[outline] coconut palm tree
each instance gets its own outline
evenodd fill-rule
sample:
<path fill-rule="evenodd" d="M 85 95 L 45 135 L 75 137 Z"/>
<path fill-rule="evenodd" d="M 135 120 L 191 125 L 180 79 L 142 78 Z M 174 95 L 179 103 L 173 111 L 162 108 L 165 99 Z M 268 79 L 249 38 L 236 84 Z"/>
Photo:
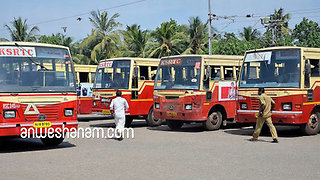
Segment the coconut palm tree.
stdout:
<path fill-rule="evenodd" d="M 181 54 L 185 49 L 185 45 L 187 40 L 187 37 L 184 31 L 183 32 L 183 27 L 178 26 L 178 25 L 175 20 L 170 19 L 170 21 L 166 22 L 163 23 L 152 32 L 151 31 L 151 35 L 153 38 L 153 42 L 154 42 L 152 50 L 149 56 L 152 57 L 161 57 L 165 56 Z"/>
<path fill-rule="evenodd" d="M 89 19 L 93 26 L 94 27 L 91 34 L 86 38 L 85 38 L 81 44 L 81 48 L 83 49 L 92 48 L 92 50 L 90 54 L 91 59 L 93 63 L 97 63 L 101 58 L 110 58 L 115 56 L 119 54 L 119 49 L 120 37 L 118 33 L 116 32 L 118 27 L 120 26 L 120 23 L 115 20 L 119 17 L 119 14 L 117 13 L 109 17 L 107 11 L 102 12 L 102 14 L 99 10 L 97 11 L 92 11 L 91 13 L 91 17 L 89 17 Z"/>
<path fill-rule="evenodd" d="M 125 44 L 129 52 L 130 57 L 131 56 L 138 57 L 144 57 L 146 56 L 147 44 L 149 37 L 149 32 L 146 30 L 142 30 L 140 29 L 140 25 L 134 24 L 130 26 L 128 26 L 126 27 L 126 31 L 123 31 L 123 35 Z"/>
<path fill-rule="evenodd" d="M 11 35 L 11 39 L 14 41 L 34 41 L 36 40 L 35 35 L 36 32 L 39 32 L 39 28 L 37 26 L 33 26 L 28 32 L 29 27 L 27 24 L 27 19 L 23 20 L 22 19 L 21 17 L 16 18 L 18 19 L 14 18 L 15 19 L 11 23 L 13 27 L 10 27 L 7 23 L 4 27 L 9 30 L 9 31 Z"/>
<path fill-rule="evenodd" d="M 275 29 L 276 34 L 275 34 L 277 38 L 280 38 L 284 36 L 282 35 L 288 35 L 290 32 L 290 30 L 288 26 L 288 23 L 290 19 L 290 13 L 284 14 L 284 10 L 285 9 L 281 8 L 278 10 L 275 9 L 273 14 L 270 15 L 270 20 L 277 20 L 282 22 L 280 23 L 279 23 L 274 27 Z"/>
<path fill-rule="evenodd" d="M 260 32 L 256 29 L 254 29 L 250 26 L 246 27 L 244 27 L 243 30 L 243 32 L 240 32 L 240 35 L 243 40 L 249 41 L 253 41 L 258 39 L 260 35 Z"/>
<path fill-rule="evenodd" d="M 185 51 L 184 53 L 199 54 L 200 54 L 204 53 L 206 37 L 207 28 L 205 24 L 201 21 L 200 17 L 196 16 L 198 17 L 191 17 L 189 20 L 188 32 L 189 36 L 189 46 Z"/>

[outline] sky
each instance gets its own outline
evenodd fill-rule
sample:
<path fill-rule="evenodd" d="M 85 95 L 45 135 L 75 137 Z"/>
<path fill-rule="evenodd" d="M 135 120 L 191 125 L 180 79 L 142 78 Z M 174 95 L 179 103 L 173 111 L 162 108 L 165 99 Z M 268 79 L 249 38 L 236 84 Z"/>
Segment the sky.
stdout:
<path fill-rule="evenodd" d="M 175 20 L 180 24 L 188 24 L 188 19 L 193 16 L 199 16 L 202 21 L 206 22 L 208 17 L 208 0 L 111 0 L 12 0 L 8 0 L 2 2 L 0 8 L 0 37 L 10 39 L 10 34 L 4 27 L 5 24 L 9 24 L 13 21 L 14 17 L 20 17 L 27 19 L 27 23 L 31 26 L 37 25 L 40 30 L 39 34 L 51 35 L 57 33 L 64 33 L 61 27 L 67 27 L 66 35 L 74 38 L 74 42 L 80 40 L 86 37 L 91 32 L 92 26 L 89 20 L 89 12 L 93 10 L 107 10 L 109 14 L 120 13 L 118 20 L 122 25 L 122 29 L 131 24 L 139 24 L 144 29 L 152 30 L 159 26 L 162 22 L 167 21 L 171 18 Z M 273 13 L 275 9 L 284 8 L 285 13 L 291 13 L 291 19 L 288 24 L 292 28 L 305 17 L 318 23 L 320 22 L 320 0 L 211 0 L 211 7 L 212 13 L 218 16 L 237 16 L 230 19 L 219 18 L 218 20 L 213 20 L 212 25 L 219 33 L 229 32 L 233 32 L 237 34 L 246 26 L 252 26 L 262 31 L 265 30 L 260 22 L 260 18 L 265 17 Z M 253 18 L 244 18 L 248 14 L 253 14 Z M 82 21 L 77 21 L 78 16 L 82 18 Z"/>

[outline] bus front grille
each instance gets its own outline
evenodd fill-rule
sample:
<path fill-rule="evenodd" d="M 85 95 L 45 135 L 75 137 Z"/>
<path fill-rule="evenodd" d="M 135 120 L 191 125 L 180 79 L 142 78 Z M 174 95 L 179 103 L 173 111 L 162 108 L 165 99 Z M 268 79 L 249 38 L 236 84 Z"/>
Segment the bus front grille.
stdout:
<path fill-rule="evenodd" d="M 23 113 L 24 111 L 25 120 L 28 121 L 38 121 L 38 116 L 41 115 L 45 115 L 47 121 L 54 121 L 59 119 L 59 114 L 60 106 L 59 104 L 49 105 L 43 105 L 31 106 L 27 104 L 23 104 L 22 107 Z M 27 111 L 28 106 L 30 106 L 28 110 Z M 33 108 L 36 107 L 36 109 Z"/>
<path fill-rule="evenodd" d="M 180 111 L 184 108 L 182 108 L 182 104 L 180 103 L 172 102 L 174 103 L 163 102 L 162 105 L 163 105 L 163 109 L 167 111 Z"/>
<path fill-rule="evenodd" d="M 251 105 L 252 109 L 257 110 L 259 110 L 259 100 L 257 99 L 252 99 L 251 101 Z"/>

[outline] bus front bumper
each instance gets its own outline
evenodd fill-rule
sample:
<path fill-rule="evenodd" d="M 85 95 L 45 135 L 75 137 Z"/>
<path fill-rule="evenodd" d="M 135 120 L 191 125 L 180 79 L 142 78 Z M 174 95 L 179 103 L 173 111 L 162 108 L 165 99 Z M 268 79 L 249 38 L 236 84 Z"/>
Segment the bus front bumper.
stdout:
<path fill-rule="evenodd" d="M 19 122 L 11 123 L 0 123 L 0 136 L 17 136 L 21 135 L 22 132 L 31 132 L 30 134 L 40 134 L 44 134 L 47 132 L 51 132 L 47 129 L 52 128 L 53 130 L 53 132 L 74 132 L 78 127 L 78 121 L 51 121 L 51 127 L 45 128 L 35 128 L 33 125 L 34 122 L 29 122 L 17 123 Z M 29 130 L 32 129 L 34 130 Z"/>
<path fill-rule="evenodd" d="M 275 124 L 300 124 L 307 123 L 302 121 L 302 111 L 272 111 L 272 122 Z M 256 117 L 257 113 L 258 115 L 258 110 L 237 110 L 237 115 L 236 122 L 241 123 L 255 123 L 257 118 Z"/>
<path fill-rule="evenodd" d="M 207 119 L 207 115 L 203 115 L 201 109 L 188 110 L 182 111 L 163 111 L 155 109 L 154 110 L 154 117 L 157 119 L 175 120 L 190 121 L 206 121 Z"/>

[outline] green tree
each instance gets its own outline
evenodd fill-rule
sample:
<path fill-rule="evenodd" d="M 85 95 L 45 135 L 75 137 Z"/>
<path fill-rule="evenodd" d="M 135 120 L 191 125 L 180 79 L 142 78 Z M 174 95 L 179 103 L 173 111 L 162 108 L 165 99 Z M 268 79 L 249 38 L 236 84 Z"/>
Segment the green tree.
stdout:
<path fill-rule="evenodd" d="M 222 39 L 213 42 L 213 52 L 214 54 L 231 55 L 243 55 L 247 50 L 256 49 L 260 47 L 261 46 L 258 41 L 254 41 L 248 42 L 250 41 L 241 40 L 236 37 L 234 33 L 225 33 L 224 37 Z"/>
<path fill-rule="evenodd" d="M 196 16 L 198 17 L 191 17 L 188 22 L 189 22 L 188 30 L 189 38 L 189 49 L 188 47 L 185 51 L 185 53 L 198 54 L 203 54 L 205 51 L 205 46 L 207 42 L 206 37 L 207 28 L 205 24 L 201 21 L 200 17 Z"/>
<path fill-rule="evenodd" d="M 295 25 L 295 27 L 293 31 L 293 35 L 296 40 L 298 40 L 294 43 L 298 46 L 309 47 L 320 47 L 320 28 L 318 24 L 318 23 L 315 22 L 306 18 L 303 18 L 303 19 L 299 24 Z"/>
<path fill-rule="evenodd" d="M 119 17 L 119 14 L 117 13 L 109 17 L 107 11 L 102 12 L 98 11 L 92 11 L 89 19 L 93 26 L 94 27 L 91 34 L 86 37 L 81 44 L 81 49 L 90 49 L 90 56 L 92 61 L 91 64 L 96 64 L 100 60 L 106 58 L 111 58 L 115 56 L 119 55 L 120 51 L 119 52 L 120 37 L 118 32 L 115 32 L 120 25 L 121 24 L 115 20 Z"/>
<path fill-rule="evenodd" d="M 154 43 L 152 49 L 152 50 L 149 56 L 152 57 L 157 57 L 159 58 L 164 56 L 175 55 L 181 54 L 186 48 L 187 40 L 187 36 L 184 31 L 184 27 L 178 25 L 176 21 L 171 19 L 167 22 L 163 23 L 152 32 L 151 33 L 152 38 L 153 36 L 153 41 Z"/>
<path fill-rule="evenodd" d="M 259 39 L 260 35 L 261 35 L 259 31 L 257 29 L 253 29 L 250 25 L 249 27 L 245 27 L 243 28 L 243 32 L 240 32 L 240 35 L 243 40 L 250 41 L 254 41 L 258 39 Z"/>
<path fill-rule="evenodd" d="M 60 33 L 56 33 L 58 34 L 53 34 L 50 36 L 43 35 L 39 37 L 38 42 L 43 43 L 47 43 L 52 44 L 61 45 L 69 47 L 71 47 L 71 44 L 73 40 L 71 37 L 67 37 L 67 36 Z"/>
<path fill-rule="evenodd" d="M 11 22 L 12 26 L 11 28 L 7 23 L 4 27 L 9 31 L 11 35 L 11 39 L 14 41 L 28 41 L 28 42 L 32 41 L 36 41 L 35 34 L 37 32 L 39 32 L 39 28 L 37 26 L 33 26 L 28 32 L 29 28 L 29 27 L 27 23 L 27 19 L 23 20 L 22 19 L 21 17 L 16 18 L 18 19 L 14 18 L 15 19 Z"/>
<path fill-rule="evenodd" d="M 140 25 L 134 24 L 130 26 L 127 26 L 125 31 L 123 31 L 123 34 L 125 45 L 129 52 L 128 54 L 129 56 L 138 57 L 146 57 L 147 47 L 147 43 L 149 38 L 149 34 L 147 30 L 142 30 L 140 29 Z"/>

